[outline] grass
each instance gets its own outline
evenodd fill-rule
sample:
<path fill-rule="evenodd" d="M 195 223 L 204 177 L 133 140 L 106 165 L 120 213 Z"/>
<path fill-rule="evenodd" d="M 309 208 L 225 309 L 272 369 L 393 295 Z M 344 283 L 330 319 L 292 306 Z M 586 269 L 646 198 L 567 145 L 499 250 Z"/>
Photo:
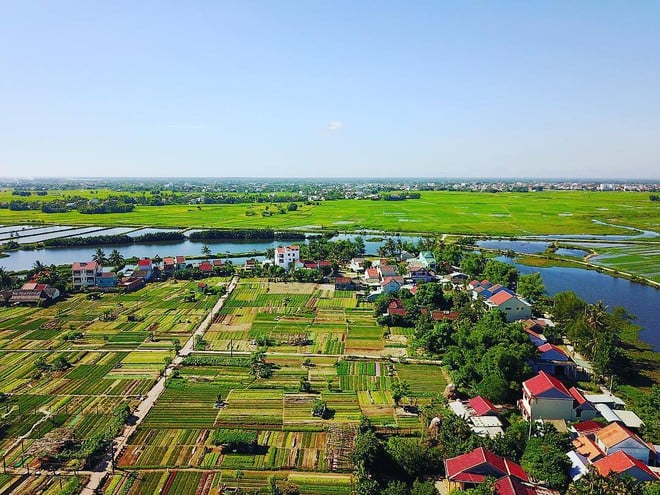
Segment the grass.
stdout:
<path fill-rule="evenodd" d="M 348 230 L 371 229 L 395 232 L 417 232 L 497 235 L 630 233 L 619 229 L 593 223 L 593 219 L 610 223 L 646 229 L 657 229 L 660 206 L 648 200 L 647 194 L 620 192 L 547 191 L 535 193 L 506 193 L 422 192 L 421 199 L 396 202 L 360 200 L 342 200 L 323 202 L 318 205 L 305 205 L 295 212 L 269 217 L 245 215 L 246 210 L 254 205 L 201 205 L 197 207 L 174 205 L 159 207 L 137 206 L 134 212 L 121 214 L 82 215 L 77 212 L 46 214 L 39 211 L 20 211 L 0 210 L 0 224 L 24 224 L 28 222 L 69 225 L 129 226 L 223 228 L 265 227 L 279 229 L 335 229 Z M 257 205 L 255 209 L 263 209 L 265 205 Z"/>

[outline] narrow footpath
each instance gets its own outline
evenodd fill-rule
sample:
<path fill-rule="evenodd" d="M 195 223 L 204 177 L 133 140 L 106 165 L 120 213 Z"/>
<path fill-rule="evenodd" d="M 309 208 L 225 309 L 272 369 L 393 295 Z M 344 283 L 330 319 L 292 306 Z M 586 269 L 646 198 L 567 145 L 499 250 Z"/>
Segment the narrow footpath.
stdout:
<path fill-rule="evenodd" d="M 227 299 L 238 283 L 239 277 L 233 277 L 227 288 L 225 294 L 221 297 L 172 361 L 166 368 L 162 376 L 150 390 L 133 413 L 134 421 L 129 425 L 125 426 L 118 436 L 114 440 L 113 459 L 101 464 L 91 473 L 89 482 L 82 491 L 81 495 L 94 495 L 106 476 L 113 471 L 113 466 L 129 439 L 147 415 L 165 389 L 165 382 L 174 370 L 194 349 L 195 340 L 197 336 L 202 337 L 215 318 Z"/>

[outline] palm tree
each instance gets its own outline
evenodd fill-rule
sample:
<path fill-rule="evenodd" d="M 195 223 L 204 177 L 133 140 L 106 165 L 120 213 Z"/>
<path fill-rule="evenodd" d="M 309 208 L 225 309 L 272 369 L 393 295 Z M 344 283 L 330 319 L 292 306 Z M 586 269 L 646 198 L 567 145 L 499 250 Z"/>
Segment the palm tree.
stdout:
<path fill-rule="evenodd" d="M 35 260 L 35 261 L 33 264 L 33 268 L 36 272 L 40 272 L 45 270 L 46 266 L 39 260 Z"/>
<path fill-rule="evenodd" d="M 122 265 L 124 261 L 124 257 L 123 256 L 117 249 L 113 249 L 110 254 L 108 258 L 108 260 L 112 265 L 116 267 Z"/>
<path fill-rule="evenodd" d="M 203 256 L 208 257 L 210 256 L 211 252 L 211 250 L 208 245 L 204 244 L 202 247 L 201 252 Z"/>
<path fill-rule="evenodd" d="M 105 252 L 101 249 L 103 248 L 98 248 L 95 253 L 92 257 L 92 260 L 96 262 L 101 265 L 105 265 L 108 261 L 108 259 L 105 254 Z"/>

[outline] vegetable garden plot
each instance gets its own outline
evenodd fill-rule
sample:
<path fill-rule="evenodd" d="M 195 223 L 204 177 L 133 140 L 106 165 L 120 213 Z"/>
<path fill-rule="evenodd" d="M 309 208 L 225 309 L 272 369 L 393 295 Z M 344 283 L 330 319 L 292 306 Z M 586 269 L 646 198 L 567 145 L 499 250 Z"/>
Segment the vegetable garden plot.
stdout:
<path fill-rule="evenodd" d="M 337 365 L 337 373 L 339 377 L 340 385 L 341 390 L 347 391 L 356 390 L 369 390 L 374 391 L 383 390 L 389 390 L 391 383 L 391 378 L 387 374 L 387 363 L 368 361 L 340 361 Z"/>
<path fill-rule="evenodd" d="M 227 397 L 225 406 L 217 413 L 216 426 L 227 428 L 242 428 L 257 429 L 282 428 L 283 403 L 284 393 L 280 390 L 232 390 Z"/>
<path fill-rule="evenodd" d="M 396 374 L 399 379 L 407 382 L 410 388 L 410 395 L 418 398 L 428 398 L 442 393 L 447 384 L 447 381 L 440 367 L 433 365 L 407 364 L 396 364 Z"/>
<path fill-rule="evenodd" d="M 393 408 L 394 401 L 390 392 L 378 391 L 370 391 L 359 391 L 357 394 L 361 412 L 370 419 L 374 425 L 386 425 L 395 423 L 394 406 Z"/>

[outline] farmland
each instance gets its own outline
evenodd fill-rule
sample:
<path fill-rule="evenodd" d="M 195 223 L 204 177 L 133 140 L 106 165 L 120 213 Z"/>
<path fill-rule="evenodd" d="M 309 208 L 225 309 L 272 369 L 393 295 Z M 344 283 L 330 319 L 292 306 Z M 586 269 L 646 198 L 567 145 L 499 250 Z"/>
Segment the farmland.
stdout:
<path fill-rule="evenodd" d="M 215 493 L 222 485 L 239 487 L 266 494 L 272 479 L 295 483 L 304 494 L 350 494 L 352 478 L 349 456 L 360 418 L 365 415 L 378 428 L 407 435 L 419 433 L 421 422 L 395 405 L 390 389 L 394 381 L 405 380 L 411 388 L 403 403 L 425 404 L 447 384 L 438 366 L 393 363 L 389 357 L 406 355 L 406 335 L 397 335 L 394 348 L 375 321 L 371 304 L 358 300 L 353 292 L 335 291 L 332 285 L 270 282 L 262 279 L 242 279 L 204 334 L 205 349 L 191 353 L 167 380 L 164 391 L 117 457 L 118 471 L 102 485 L 105 494 L 168 493 L 172 494 Z M 132 410 L 149 390 L 173 355 L 173 340 L 186 341 L 217 300 L 217 296 L 198 294 L 195 282 L 154 283 L 133 294 L 105 294 L 96 300 L 79 293 L 49 308 L 0 308 L 0 391 L 9 395 L 1 405 L 4 425 L 0 451 L 12 473 L 0 479 L 0 489 L 29 467 L 38 469 L 41 445 L 69 431 L 80 440 L 106 430 L 117 408 L 126 403 Z M 248 450 L 228 451 L 212 442 L 217 429 L 255 431 L 256 444 Z M 248 355 L 259 349 L 266 351 L 266 361 L 273 371 L 265 378 L 254 377 L 249 364 Z M 73 456 L 60 469 L 88 469 L 85 459 Z M 312 416 L 312 406 L 320 399 L 326 406 L 322 416 Z M 192 289 L 196 294 L 195 302 L 182 302 Z M 226 284 L 226 279 L 207 279 L 212 286 Z"/>
<path fill-rule="evenodd" d="M 551 234 L 628 234 L 628 231 L 592 222 L 593 220 L 625 226 L 654 230 L 658 229 L 659 205 L 650 201 L 646 194 L 619 192 L 546 191 L 533 193 L 421 192 L 421 199 L 398 201 L 337 200 L 301 206 L 295 211 L 265 217 L 259 214 L 245 216 L 248 209 L 258 213 L 266 207 L 262 204 L 202 205 L 137 206 L 133 212 L 117 214 L 43 213 L 37 210 L 23 211 L 0 210 L 0 224 L 21 224 L 27 222 L 73 225 L 180 227 L 212 227 L 235 228 L 264 227 L 279 229 L 303 229 L 308 230 L 335 229 L 352 231 L 363 229 L 397 232 L 432 233 L 450 233 L 476 235 L 500 235 L 511 236 Z M 42 200 L 58 199 L 49 195 Z M 99 191 L 99 198 L 108 192 Z M 83 191 L 88 197 L 90 191 Z M 40 199 L 32 197 L 28 201 Z"/>

